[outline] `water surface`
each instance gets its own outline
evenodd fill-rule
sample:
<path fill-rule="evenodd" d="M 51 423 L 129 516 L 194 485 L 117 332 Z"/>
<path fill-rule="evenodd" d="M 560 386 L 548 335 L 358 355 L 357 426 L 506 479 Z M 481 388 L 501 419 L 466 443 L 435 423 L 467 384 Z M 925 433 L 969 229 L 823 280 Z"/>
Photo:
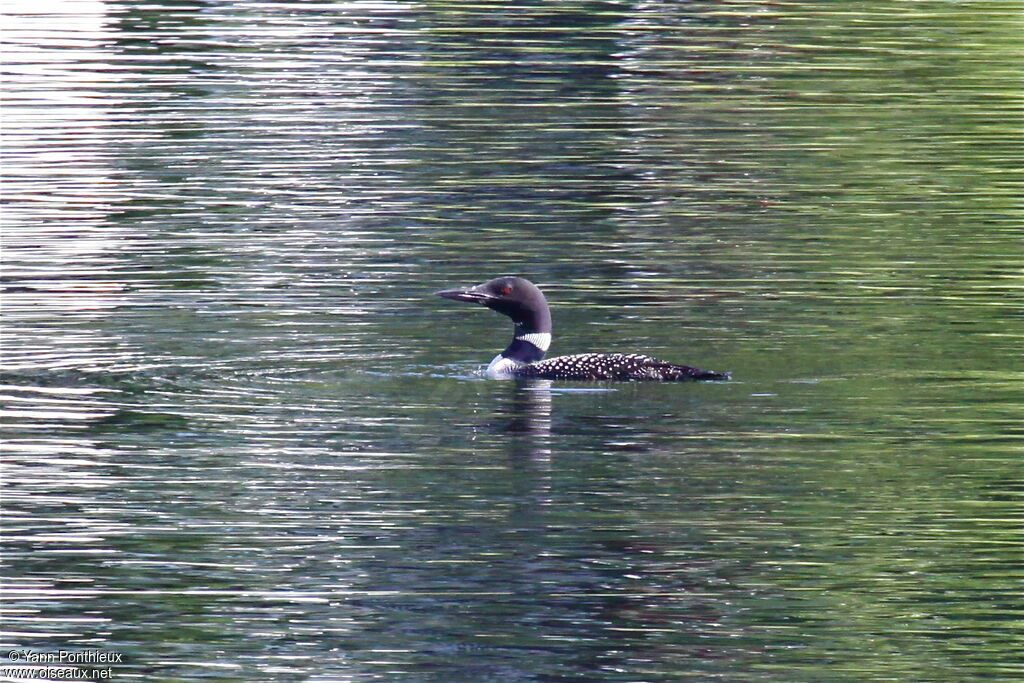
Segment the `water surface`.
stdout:
<path fill-rule="evenodd" d="M 510 9 L 498 4 L 188 2 L 15 4 L 6 20 L 4 279 L 3 284 L 5 649 L 123 652 L 114 674 L 127 680 L 1018 680 L 1021 675 L 1022 269 L 1019 10 L 1010 3 L 530 3 Z M 479 372 L 510 336 L 505 318 L 430 293 L 510 272 L 540 283 L 555 308 L 555 353 L 632 350 L 735 374 L 733 382 L 697 384 L 524 384 L 485 381 Z"/>

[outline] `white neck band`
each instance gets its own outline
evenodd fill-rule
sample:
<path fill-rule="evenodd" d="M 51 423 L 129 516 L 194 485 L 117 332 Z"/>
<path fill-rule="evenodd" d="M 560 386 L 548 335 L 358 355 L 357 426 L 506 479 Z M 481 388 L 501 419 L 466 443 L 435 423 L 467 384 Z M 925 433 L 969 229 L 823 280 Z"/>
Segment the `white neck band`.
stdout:
<path fill-rule="evenodd" d="M 534 345 L 542 351 L 546 352 L 550 346 L 551 340 L 551 333 L 530 333 L 522 335 L 516 337 L 516 340 L 528 342 Z"/>

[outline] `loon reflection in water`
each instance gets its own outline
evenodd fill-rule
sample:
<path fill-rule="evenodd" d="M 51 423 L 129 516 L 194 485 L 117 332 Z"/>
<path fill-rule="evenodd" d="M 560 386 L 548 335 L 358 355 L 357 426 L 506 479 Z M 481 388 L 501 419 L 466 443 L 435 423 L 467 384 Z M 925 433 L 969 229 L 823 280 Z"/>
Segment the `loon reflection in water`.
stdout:
<path fill-rule="evenodd" d="M 526 378 L 596 381 L 605 380 L 648 380 L 659 381 L 722 380 L 730 378 L 730 373 L 719 373 L 671 363 L 645 355 L 620 353 L 584 353 L 542 360 L 550 345 L 552 327 L 550 310 L 542 291 L 527 279 L 507 275 L 473 287 L 440 291 L 435 294 L 449 299 L 480 304 L 510 317 L 514 324 L 514 338 L 507 348 L 493 359 L 485 373 L 491 379 Z"/>

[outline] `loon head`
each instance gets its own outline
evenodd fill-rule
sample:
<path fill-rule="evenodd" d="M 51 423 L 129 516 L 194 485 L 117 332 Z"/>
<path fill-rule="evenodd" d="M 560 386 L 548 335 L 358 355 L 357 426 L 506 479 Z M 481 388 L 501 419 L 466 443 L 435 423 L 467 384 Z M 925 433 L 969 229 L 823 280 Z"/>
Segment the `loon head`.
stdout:
<path fill-rule="evenodd" d="M 473 287 L 439 291 L 437 295 L 454 300 L 481 304 L 511 318 L 514 324 L 514 338 L 507 348 L 492 361 L 487 370 L 486 375 L 493 378 L 507 377 L 514 374 L 518 367 L 542 360 L 551 342 L 551 317 L 549 308 L 543 293 L 531 282 L 523 278 L 511 276 L 497 278 Z"/>
<path fill-rule="evenodd" d="M 481 304 L 511 318 L 515 324 L 517 337 L 529 334 L 551 334 L 551 319 L 549 307 L 541 290 L 531 282 L 523 278 L 514 276 L 506 276 L 497 278 L 473 287 L 446 290 L 437 292 L 439 296 L 454 300 Z"/>

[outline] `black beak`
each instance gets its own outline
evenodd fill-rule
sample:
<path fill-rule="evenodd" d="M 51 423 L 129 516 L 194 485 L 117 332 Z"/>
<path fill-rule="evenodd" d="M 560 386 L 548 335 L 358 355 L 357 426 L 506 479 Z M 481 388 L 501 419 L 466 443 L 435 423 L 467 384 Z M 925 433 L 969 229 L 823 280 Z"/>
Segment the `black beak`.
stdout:
<path fill-rule="evenodd" d="M 489 301 L 497 297 L 480 290 L 477 286 L 463 289 L 453 289 L 436 292 L 436 295 L 453 300 L 466 302 L 477 303 L 484 305 Z"/>

